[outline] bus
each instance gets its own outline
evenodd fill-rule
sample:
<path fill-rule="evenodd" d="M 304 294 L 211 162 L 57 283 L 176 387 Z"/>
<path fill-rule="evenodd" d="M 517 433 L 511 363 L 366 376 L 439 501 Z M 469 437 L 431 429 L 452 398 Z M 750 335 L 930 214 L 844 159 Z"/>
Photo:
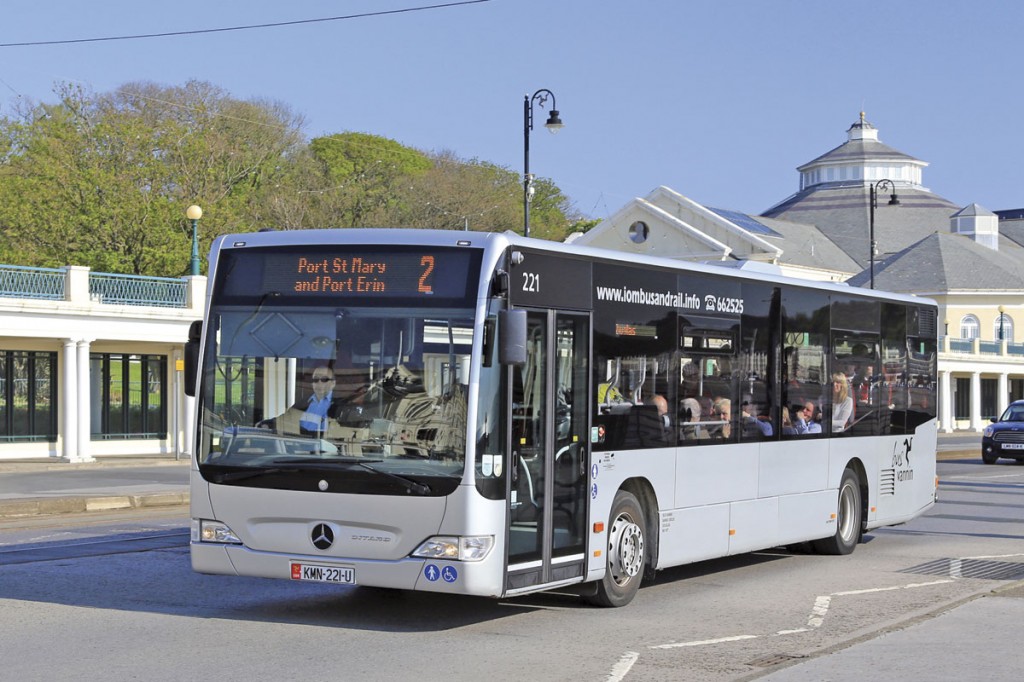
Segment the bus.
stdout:
<path fill-rule="evenodd" d="M 871 528 L 907 522 L 930 508 L 935 500 L 937 305 L 928 299 L 789 278 L 773 273 L 625 254 L 504 234 L 403 229 L 339 229 L 250 233 L 220 237 L 212 244 L 205 318 L 191 324 L 185 355 L 186 393 L 195 397 L 195 454 L 191 470 L 191 563 L 197 572 L 507 598 L 544 590 L 570 590 L 601 606 L 623 606 L 662 568 L 775 547 L 798 546 L 829 554 L 849 554 Z"/>

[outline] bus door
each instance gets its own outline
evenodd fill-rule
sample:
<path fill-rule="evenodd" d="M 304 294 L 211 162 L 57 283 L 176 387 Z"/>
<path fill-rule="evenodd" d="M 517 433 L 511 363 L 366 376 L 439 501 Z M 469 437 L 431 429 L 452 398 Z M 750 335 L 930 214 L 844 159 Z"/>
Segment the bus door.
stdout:
<path fill-rule="evenodd" d="M 507 591 L 573 580 L 585 574 L 586 530 L 588 514 L 589 418 L 588 404 L 590 341 L 589 315 L 549 310 L 528 312 L 527 361 L 524 366 L 512 368 L 510 446 L 512 455 L 509 482 Z"/>

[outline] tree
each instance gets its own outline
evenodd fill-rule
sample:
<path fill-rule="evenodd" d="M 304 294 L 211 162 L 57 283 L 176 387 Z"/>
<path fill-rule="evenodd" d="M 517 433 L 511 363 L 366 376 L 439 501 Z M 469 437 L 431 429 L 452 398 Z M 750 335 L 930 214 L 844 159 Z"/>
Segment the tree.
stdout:
<path fill-rule="evenodd" d="M 202 231 L 204 244 L 223 232 L 253 229 L 251 204 L 258 187 L 279 172 L 282 154 L 300 144 L 299 120 L 280 105 L 235 100 L 209 83 L 190 82 L 181 88 L 169 88 L 143 83 L 129 84 L 108 95 L 93 95 L 74 85 L 58 86 L 56 105 L 29 105 L 15 118 L 3 119 L 0 140 L 11 140 L 0 174 L 0 222 L 24 250 L 21 261 L 34 265 L 82 264 L 100 271 L 179 276 L 187 267 L 190 251 L 190 228 L 183 209 L 193 202 L 204 208 Z"/>

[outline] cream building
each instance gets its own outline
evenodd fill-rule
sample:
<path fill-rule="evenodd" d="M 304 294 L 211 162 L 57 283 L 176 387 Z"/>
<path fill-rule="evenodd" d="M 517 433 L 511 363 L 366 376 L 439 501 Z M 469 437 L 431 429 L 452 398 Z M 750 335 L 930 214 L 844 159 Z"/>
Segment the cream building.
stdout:
<path fill-rule="evenodd" d="M 99 456 L 140 455 L 172 455 L 187 458 L 191 449 L 187 436 L 191 431 L 191 400 L 184 397 L 182 352 L 191 321 L 202 318 L 206 278 L 201 276 L 173 279 L 91 273 L 87 268 L 71 266 L 58 269 L 0 266 L 0 459 L 49 458 L 70 462 L 88 462 Z"/>

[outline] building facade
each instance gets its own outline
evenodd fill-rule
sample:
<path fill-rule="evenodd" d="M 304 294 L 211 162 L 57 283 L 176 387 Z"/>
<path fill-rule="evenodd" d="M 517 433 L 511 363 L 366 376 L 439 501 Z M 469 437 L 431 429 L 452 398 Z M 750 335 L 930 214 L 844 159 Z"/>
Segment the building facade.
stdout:
<path fill-rule="evenodd" d="M 203 276 L 174 279 L 91 273 L 88 268 L 72 266 L 56 269 L 0 266 L 0 459 L 51 458 L 69 462 L 88 462 L 99 456 L 160 455 L 187 457 L 190 451 L 191 411 L 183 390 L 183 349 L 191 321 L 202 318 L 206 280 Z"/>

